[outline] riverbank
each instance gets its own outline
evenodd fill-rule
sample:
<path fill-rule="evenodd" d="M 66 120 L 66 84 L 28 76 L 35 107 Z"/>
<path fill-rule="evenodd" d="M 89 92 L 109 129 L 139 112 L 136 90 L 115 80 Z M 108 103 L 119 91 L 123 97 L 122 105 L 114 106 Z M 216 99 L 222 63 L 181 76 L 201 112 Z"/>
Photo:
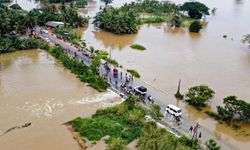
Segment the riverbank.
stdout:
<path fill-rule="evenodd" d="M 64 150 L 79 150 L 79 144 L 73 139 L 71 134 L 63 124 L 68 121 L 77 116 L 90 117 L 98 108 L 105 108 L 109 106 L 120 102 L 121 98 L 111 91 L 104 92 L 100 93 L 81 82 L 67 69 L 52 56 L 47 52 L 43 50 L 26 50 L 0 55 L 0 80 L 1 78 L 0 99 L 1 100 L 0 107 L 1 114 L 0 115 L 0 134 L 12 127 L 25 124 L 26 122 L 30 122 L 31 126 L 9 132 L 3 136 L 0 137 L 0 147 L 4 150 L 10 150 L 14 149 L 23 150 L 31 149 L 42 150 L 53 150 L 57 149 Z"/>

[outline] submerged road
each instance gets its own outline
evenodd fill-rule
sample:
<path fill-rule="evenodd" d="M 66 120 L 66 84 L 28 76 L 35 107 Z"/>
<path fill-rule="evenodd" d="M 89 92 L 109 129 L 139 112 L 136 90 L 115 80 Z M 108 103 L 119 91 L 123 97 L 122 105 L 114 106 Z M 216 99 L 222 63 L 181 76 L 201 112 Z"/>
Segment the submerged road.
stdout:
<path fill-rule="evenodd" d="M 170 115 L 165 115 L 161 123 L 170 131 L 177 135 L 177 136 L 184 135 L 188 137 L 192 138 L 192 134 L 189 131 L 190 126 L 193 126 L 197 124 L 197 120 L 192 120 L 188 115 L 188 114 L 183 113 L 181 119 L 180 124 L 176 124 L 174 117 Z M 127 76 L 131 76 L 127 71 L 121 68 L 118 68 L 112 65 L 109 66 L 111 70 L 108 73 L 103 64 L 99 68 L 99 72 L 102 77 L 106 76 L 108 81 L 110 85 L 110 89 L 111 89 L 117 93 L 126 95 L 124 92 L 124 90 L 120 88 L 120 85 L 125 83 L 126 78 L 126 74 Z M 46 34 L 40 32 L 41 28 L 36 28 L 35 31 L 36 35 L 45 40 L 45 39 L 49 39 L 52 44 L 58 44 L 68 52 L 68 54 L 77 59 L 85 64 L 85 65 L 90 66 L 91 62 L 91 58 L 88 57 L 82 54 L 82 51 L 78 51 L 78 48 L 69 43 L 59 39 L 54 34 L 50 33 Z M 133 87 L 133 88 L 140 85 L 141 86 L 147 87 L 148 90 L 147 95 L 153 95 L 155 104 L 157 104 L 161 106 L 161 110 L 164 115 L 165 113 L 165 109 L 168 104 L 170 104 L 163 100 L 165 99 L 161 99 L 157 97 L 154 97 L 154 93 L 158 93 L 167 94 L 162 92 L 139 79 L 135 78 L 133 78 L 133 80 L 129 82 L 129 86 Z M 205 128 L 201 126 L 198 130 L 198 135 L 201 131 L 202 135 L 202 136 L 199 140 L 202 147 L 205 147 L 205 142 L 211 138 L 216 139 L 219 143 L 222 149 L 229 150 L 237 149 L 236 148 L 226 141 L 224 141 L 215 137 L 214 133 Z M 113 68 L 117 68 L 119 72 L 117 78 L 114 78 L 113 73 Z M 150 106 L 147 102 L 145 105 Z"/>

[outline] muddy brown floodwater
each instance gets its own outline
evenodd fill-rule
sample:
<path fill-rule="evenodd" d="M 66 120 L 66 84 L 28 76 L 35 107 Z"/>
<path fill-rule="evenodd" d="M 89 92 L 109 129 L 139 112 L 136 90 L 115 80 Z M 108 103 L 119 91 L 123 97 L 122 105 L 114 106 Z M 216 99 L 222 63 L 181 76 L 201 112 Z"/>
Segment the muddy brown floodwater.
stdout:
<path fill-rule="evenodd" d="M 187 29 L 170 29 L 165 23 L 161 24 L 142 25 L 137 34 L 120 36 L 100 30 L 95 29 L 91 23 L 83 32 L 83 38 L 88 44 L 100 49 L 112 50 L 112 58 L 116 59 L 120 64 L 126 68 L 132 68 L 138 70 L 142 76 L 142 80 L 160 91 L 157 96 L 162 98 L 165 104 L 171 103 L 178 104 L 189 117 L 198 121 L 204 127 L 220 139 L 231 145 L 236 149 L 247 149 L 250 145 L 250 124 L 244 124 L 241 131 L 236 132 L 229 127 L 218 123 L 211 119 L 205 114 L 198 112 L 191 107 L 186 105 L 181 102 L 177 103 L 173 95 L 176 91 L 178 80 L 182 79 L 181 91 L 186 92 L 189 86 L 200 84 L 206 84 L 216 91 L 216 95 L 210 104 L 212 109 L 215 110 L 217 105 L 222 104 L 224 96 L 235 95 L 249 102 L 250 102 L 250 50 L 241 41 L 242 36 L 250 32 L 250 21 L 249 17 L 250 11 L 250 1 L 246 0 L 200 0 L 212 8 L 217 8 L 215 13 L 205 18 L 208 22 L 207 26 L 202 29 L 200 34 L 190 34 Z M 100 5 L 99 1 L 91 3 L 87 12 L 89 16 L 94 16 Z M 129 46 L 134 43 L 138 43 L 145 46 L 147 50 L 142 52 L 133 50 Z M 114 0 L 113 6 L 120 6 L 124 3 L 133 0 Z M 182 3 L 186 0 L 176 0 L 175 3 Z M 227 35 L 227 38 L 223 39 L 223 35 Z"/>
<path fill-rule="evenodd" d="M 49 54 L 44 51 L 32 50 L 27 50 L 8 54 L 0 55 L 0 128 L 0 149 L 3 150 L 72 150 L 78 150 L 80 149 L 77 142 L 73 138 L 71 134 L 63 124 L 68 121 L 80 116 L 88 117 L 99 108 L 107 106 L 115 102 L 120 101 L 120 98 L 114 93 L 109 91 L 104 93 L 99 93 L 95 90 L 88 87 L 77 79 L 74 75 L 67 70 L 60 64 Z M 15 126 L 23 125 L 28 122 L 31 122 L 31 126 L 25 128 L 13 130 L 3 135 L 2 134 L 7 130 Z"/>
<path fill-rule="evenodd" d="M 91 23 L 87 29 L 77 30 L 88 44 L 100 49 L 112 50 L 112 58 L 116 59 L 120 64 L 126 68 L 132 68 L 138 70 L 142 76 L 142 80 L 158 90 L 157 96 L 162 98 L 163 102 L 167 104 L 172 103 L 179 105 L 185 114 L 189 117 L 198 121 L 203 127 L 211 132 L 218 138 L 230 144 L 235 149 L 247 150 L 250 144 L 250 124 L 243 124 L 241 131 L 236 132 L 229 127 L 216 122 L 203 113 L 199 113 L 191 107 L 186 105 L 180 101 L 176 101 L 173 95 L 176 91 L 178 80 L 182 79 L 181 91 L 187 91 L 189 86 L 200 84 L 206 84 L 216 91 L 216 97 L 211 101 L 211 109 L 215 110 L 216 106 L 223 103 L 222 98 L 231 95 L 235 95 L 250 102 L 250 51 L 247 46 L 241 43 L 242 35 L 250 33 L 250 21 L 249 17 L 250 11 L 250 0 L 199 0 L 206 4 L 211 8 L 217 8 L 216 13 L 205 18 L 208 22 L 207 26 L 202 29 L 200 34 L 190 34 L 185 28 L 177 29 L 171 29 L 165 24 L 160 24 L 142 25 L 137 34 L 120 36 L 110 33 L 95 29 Z M 5 91 L 0 90 L 0 96 L 4 93 L 9 93 L 10 98 L 9 102 L 1 103 L 1 119 L 6 121 L 0 123 L 1 127 L 5 129 L 12 125 L 21 124 L 26 121 L 25 117 L 32 115 L 37 122 L 43 121 L 42 129 L 54 135 L 49 138 L 41 138 L 41 142 L 48 146 L 51 144 L 60 147 L 60 141 L 52 142 L 52 138 L 56 140 L 55 134 L 64 134 L 59 138 L 70 139 L 64 143 L 71 142 L 69 134 L 57 124 L 72 119 L 80 114 L 87 115 L 98 107 L 91 109 L 93 104 L 89 104 L 72 107 L 72 103 L 67 105 L 62 110 L 60 103 L 56 102 L 55 106 L 57 115 L 50 118 L 50 113 L 40 111 L 42 106 L 49 110 L 46 106 L 56 99 L 64 99 L 67 103 L 71 99 L 81 99 L 81 97 L 96 97 L 96 92 L 86 87 L 71 75 L 67 75 L 67 73 L 61 73 L 59 79 L 55 78 L 51 79 L 51 74 L 58 71 L 57 65 L 51 65 L 45 69 L 45 73 L 40 72 L 39 78 L 43 78 L 47 77 L 46 81 L 41 79 L 39 85 L 51 87 L 44 93 L 40 93 L 44 90 L 39 90 L 40 86 L 34 86 L 32 81 L 39 77 L 33 77 L 30 71 L 20 72 L 21 68 L 16 66 L 19 63 L 33 60 L 33 65 L 41 60 L 40 53 L 33 53 L 40 59 L 26 59 L 20 62 L 20 57 L 7 58 L 1 57 L 10 60 L 5 62 L 5 65 L 12 69 L 5 69 L 4 72 L 14 69 L 17 69 L 5 76 L 5 80 L 1 79 L 0 85 L 2 90 L 3 82 L 5 86 Z M 30 145 L 30 141 L 20 141 L 23 134 L 27 136 L 27 133 L 22 133 L 26 130 L 32 130 L 30 140 L 43 134 L 35 123 L 34 127 L 25 129 L 18 131 L 14 131 L 0 140 L 0 145 L 10 146 L 17 148 L 21 142 Z M 90 0 L 87 9 L 80 11 L 92 17 L 99 11 L 99 7 L 104 5 L 98 0 Z M 142 52 L 133 50 L 128 46 L 134 43 L 138 43 L 145 46 L 148 50 Z M 74 84 L 77 88 L 69 91 L 77 93 L 81 88 L 79 94 L 66 94 L 67 81 L 69 85 Z M 112 5 L 117 7 L 134 0 L 114 0 Z M 27 93 L 18 91 L 15 83 L 19 83 L 18 86 L 23 85 L 22 88 L 27 89 Z M 53 118 L 54 129 L 49 128 L 49 120 Z M 46 98 L 32 97 L 31 93 L 35 93 Z M 16 1 L 22 5 L 26 4 L 27 0 Z M 58 92 L 52 96 L 50 92 L 52 89 Z M 176 3 L 182 3 L 186 0 L 175 0 Z M 63 79 L 62 83 L 58 83 L 61 77 L 70 79 Z M 25 103 L 24 99 L 31 99 L 31 102 Z M 15 144 L 9 143 L 13 137 Z M 34 67 L 35 73 L 41 70 Z M 62 113 L 64 109 L 71 113 Z M 70 143 L 72 150 L 75 143 Z M 32 5 L 28 5 L 35 7 L 34 2 L 31 1 Z M 227 35 L 227 38 L 223 39 L 223 35 Z M 81 109 L 81 107 L 87 107 L 88 109 Z M 38 116 L 46 116 L 41 118 Z"/>

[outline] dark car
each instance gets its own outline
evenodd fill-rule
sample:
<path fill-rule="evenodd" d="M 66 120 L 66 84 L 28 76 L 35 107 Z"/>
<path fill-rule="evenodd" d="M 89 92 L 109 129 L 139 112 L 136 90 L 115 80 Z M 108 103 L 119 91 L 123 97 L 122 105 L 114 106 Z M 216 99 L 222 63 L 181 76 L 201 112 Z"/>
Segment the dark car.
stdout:
<path fill-rule="evenodd" d="M 147 88 L 143 86 L 138 86 L 134 88 L 134 90 L 135 94 L 145 96 L 147 93 Z"/>
<path fill-rule="evenodd" d="M 114 68 L 113 70 L 113 74 L 114 78 L 117 78 L 119 73 L 118 70 L 119 69 Z"/>

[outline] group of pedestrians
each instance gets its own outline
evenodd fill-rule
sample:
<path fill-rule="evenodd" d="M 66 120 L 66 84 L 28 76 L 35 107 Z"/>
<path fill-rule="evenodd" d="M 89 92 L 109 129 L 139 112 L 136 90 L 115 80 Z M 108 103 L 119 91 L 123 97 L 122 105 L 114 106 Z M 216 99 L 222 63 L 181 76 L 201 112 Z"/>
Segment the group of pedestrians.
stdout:
<path fill-rule="evenodd" d="M 202 136 L 201 130 L 198 135 L 198 128 L 200 128 L 200 125 L 198 123 L 194 126 L 190 126 L 189 130 L 189 134 L 190 134 L 193 136 L 191 137 L 197 139 L 197 135 L 200 140 Z"/>

